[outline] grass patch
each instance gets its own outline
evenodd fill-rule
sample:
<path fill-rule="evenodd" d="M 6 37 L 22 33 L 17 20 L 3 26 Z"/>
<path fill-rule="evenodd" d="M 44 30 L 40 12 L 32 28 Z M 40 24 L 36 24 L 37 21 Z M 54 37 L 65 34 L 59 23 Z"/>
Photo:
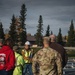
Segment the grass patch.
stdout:
<path fill-rule="evenodd" d="M 34 54 L 42 48 L 33 48 L 32 47 L 33 51 Z"/>
<path fill-rule="evenodd" d="M 68 57 L 75 57 L 75 51 L 73 50 L 69 50 L 67 51 Z"/>

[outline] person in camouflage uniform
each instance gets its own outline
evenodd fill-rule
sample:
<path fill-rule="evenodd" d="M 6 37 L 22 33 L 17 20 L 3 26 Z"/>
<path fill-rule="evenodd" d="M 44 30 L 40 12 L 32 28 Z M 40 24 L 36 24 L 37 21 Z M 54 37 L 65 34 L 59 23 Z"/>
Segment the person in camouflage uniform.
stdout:
<path fill-rule="evenodd" d="M 38 51 L 34 56 L 32 60 L 33 61 L 32 64 L 33 75 L 62 75 L 62 59 L 59 53 L 54 50 L 53 49 L 49 47 L 49 38 L 48 37 L 44 37 L 43 44 L 44 44 L 44 48 Z"/>

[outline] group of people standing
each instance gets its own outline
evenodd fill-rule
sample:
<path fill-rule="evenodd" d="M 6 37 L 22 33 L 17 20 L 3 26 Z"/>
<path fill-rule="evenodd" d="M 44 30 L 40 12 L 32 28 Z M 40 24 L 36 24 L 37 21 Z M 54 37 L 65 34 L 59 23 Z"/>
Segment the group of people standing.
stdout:
<path fill-rule="evenodd" d="M 63 46 L 60 45 L 56 43 L 56 36 L 54 35 L 50 35 L 50 37 L 44 37 L 43 40 L 43 48 L 34 54 L 33 51 L 34 50 L 30 48 L 31 45 L 29 41 L 26 41 L 24 46 L 24 50 L 23 48 L 20 55 L 18 52 L 19 48 L 18 46 L 13 46 L 13 41 L 10 39 L 5 40 L 5 41 L 4 43 L 2 39 L 0 39 L 0 75 L 63 75 L 63 69 L 66 64 L 68 59 L 66 51 L 63 47 Z"/>
<path fill-rule="evenodd" d="M 12 39 L 8 38 L 10 39 L 5 40 L 5 43 L 4 40 L 0 39 L 0 75 L 27 75 L 25 74 L 29 75 L 33 75 L 32 70 L 32 64 L 33 50 L 31 50 L 30 46 L 30 42 L 29 41 L 25 42 L 24 48 L 21 53 L 23 53 L 21 54 L 23 55 L 19 54 L 19 46 L 13 46 L 13 42 Z"/>
<path fill-rule="evenodd" d="M 33 75 L 63 75 L 63 69 L 67 63 L 68 57 L 66 51 L 63 47 L 64 46 L 59 45 L 61 44 L 56 43 L 56 36 L 54 35 L 50 35 L 50 37 L 44 37 L 43 42 L 44 47 L 35 54 L 33 58 L 32 67 L 33 71 Z M 38 66 L 36 69 L 35 65 L 38 64 Z"/>

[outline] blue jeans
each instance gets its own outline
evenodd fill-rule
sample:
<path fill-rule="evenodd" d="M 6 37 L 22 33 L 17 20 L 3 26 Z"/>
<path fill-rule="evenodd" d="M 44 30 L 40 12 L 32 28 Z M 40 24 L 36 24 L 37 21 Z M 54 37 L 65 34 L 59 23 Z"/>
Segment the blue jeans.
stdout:
<path fill-rule="evenodd" d="M 12 75 L 13 74 L 13 70 L 8 71 L 4 70 L 0 70 L 0 75 Z"/>
<path fill-rule="evenodd" d="M 26 63 L 24 68 L 23 75 L 33 75 L 32 70 L 32 64 L 28 63 Z"/>
<path fill-rule="evenodd" d="M 0 75 L 7 75 L 7 71 L 5 70 L 0 70 Z"/>

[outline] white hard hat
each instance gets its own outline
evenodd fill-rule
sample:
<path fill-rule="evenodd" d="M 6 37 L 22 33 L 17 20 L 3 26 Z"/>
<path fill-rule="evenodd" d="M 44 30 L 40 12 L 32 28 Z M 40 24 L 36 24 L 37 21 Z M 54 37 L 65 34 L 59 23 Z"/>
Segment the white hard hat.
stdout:
<path fill-rule="evenodd" d="M 31 42 L 27 41 L 26 40 L 25 45 L 30 45 L 30 43 Z"/>

